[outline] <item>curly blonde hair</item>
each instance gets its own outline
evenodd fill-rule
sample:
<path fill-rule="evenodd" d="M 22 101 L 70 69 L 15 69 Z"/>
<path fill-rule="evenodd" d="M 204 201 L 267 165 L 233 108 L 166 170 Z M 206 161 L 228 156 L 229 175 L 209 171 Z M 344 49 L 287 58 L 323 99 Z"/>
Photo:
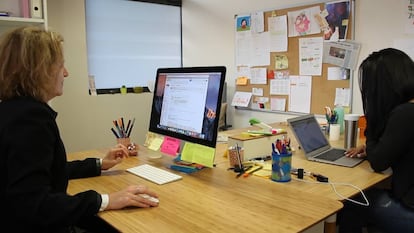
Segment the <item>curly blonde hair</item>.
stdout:
<path fill-rule="evenodd" d="M 5 100 L 20 96 L 30 96 L 40 101 L 46 101 L 53 89 L 56 82 L 56 74 L 58 71 L 58 65 L 63 62 L 63 45 L 62 47 L 63 38 L 59 33 L 53 32 L 34 26 L 27 26 L 14 29 L 3 35 L 0 45 L 0 100 Z"/>

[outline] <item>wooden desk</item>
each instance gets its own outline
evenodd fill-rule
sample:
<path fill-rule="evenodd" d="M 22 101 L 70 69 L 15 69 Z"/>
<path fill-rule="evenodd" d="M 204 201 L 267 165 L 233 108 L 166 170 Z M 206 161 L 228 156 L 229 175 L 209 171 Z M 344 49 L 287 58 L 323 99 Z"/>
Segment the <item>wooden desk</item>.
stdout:
<path fill-rule="evenodd" d="M 292 167 L 298 168 L 302 168 L 306 171 L 317 173 L 327 176 L 332 184 L 341 195 L 346 198 L 351 198 L 355 195 L 359 195 L 359 190 L 345 184 L 351 184 L 363 190 L 365 190 L 373 186 L 389 181 L 390 173 L 375 173 L 371 168 L 368 161 L 365 161 L 353 168 L 346 167 L 309 161 L 305 157 L 303 151 L 299 149 L 299 146 L 292 132 L 286 123 L 273 123 L 271 127 L 278 128 L 282 128 L 288 131 L 288 135 L 287 136 L 291 138 L 291 145 L 296 149 L 292 157 Z M 285 184 L 286 187 L 293 188 L 299 191 L 304 192 L 342 201 L 345 199 L 335 193 L 331 185 L 315 182 L 309 183 L 293 178 L 292 181 Z M 333 214 L 325 224 L 325 233 L 331 232 L 335 232 L 336 216 Z M 217 152 L 223 155 L 227 147 L 227 143 L 220 143 L 217 148 Z M 342 134 L 340 140 L 331 142 L 331 145 L 337 147 L 344 147 L 343 135 Z M 235 130 L 226 131 L 222 133 L 229 135 L 242 133 L 247 129 L 237 129 Z M 226 165 L 228 164 L 227 158 L 223 157 L 217 158 L 216 161 L 220 161 L 219 163 Z M 262 178 L 253 176 L 252 179 L 264 179 Z M 271 148 L 269 145 L 269 155 L 271 152 Z M 248 129 L 258 129 L 253 127 L 251 127 Z"/>
<path fill-rule="evenodd" d="M 121 164 L 104 173 L 99 177 L 70 180 L 68 192 L 72 194 L 90 189 L 103 193 L 113 192 L 123 188 L 130 184 L 144 184 L 159 194 L 160 203 L 158 207 L 146 209 L 128 208 L 123 210 L 105 211 L 98 214 L 103 218 L 122 232 L 167 232 L 236 232 L 240 233 L 263 232 L 301 232 L 313 226 L 339 210 L 342 206 L 341 202 L 328 198 L 323 198 L 319 195 L 299 191 L 294 188 L 290 188 L 290 184 L 274 182 L 256 177 L 240 178 L 236 179 L 233 171 L 227 171 L 227 163 L 218 163 L 216 168 L 202 170 L 192 174 L 182 174 L 182 180 L 162 185 L 157 185 L 125 171 L 126 168 L 145 163 L 159 167 L 164 167 L 170 163 L 173 158 L 165 156 L 161 159 L 150 160 L 148 156 L 152 153 L 145 148 L 140 148 L 138 157 L 129 157 Z M 90 157 L 103 156 L 101 151 L 85 151 L 68 155 L 69 160 L 79 159 Z M 216 158 L 223 160 L 220 154 Z"/>
<path fill-rule="evenodd" d="M 288 133 L 287 136 L 291 138 L 291 145 L 296 149 L 292 157 L 292 167 L 298 168 L 302 168 L 307 171 L 321 174 L 328 177 L 330 182 L 337 183 L 345 183 L 354 185 L 363 190 L 385 181 L 390 177 L 390 173 L 376 173 L 371 169 L 368 161 L 365 161 L 353 168 L 345 167 L 317 162 L 309 161 L 305 158 L 303 151 L 299 149 L 297 141 L 286 123 L 273 123 L 272 127 L 285 129 Z M 286 186 L 297 188 L 299 190 L 314 194 L 339 200 L 343 200 L 344 199 L 335 193 L 330 185 L 322 184 L 306 183 L 294 179 L 290 182 L 286 183 Z M 349 186 L 339 185 L 335 185 L 338 192 L 345 197 L 349 198 L 359 193 L 359 191 Z M 229 161 L 223 155 L 227 147 L 227 143 L 220 143 L 217 148 L 217 153 L 221 154 L 221 158 L 216 158 L 217 162 L 227 166 Z M 331 142 L 332 146 L 339 147 L 344 147 L 343 135 L 342 134 L 340 140 Z M 228 135 L 241 133 L 247 129 L 237 129 L 223 132 Z M 271 152 L 271 147 L 269 144 L 269 155 Z"/>

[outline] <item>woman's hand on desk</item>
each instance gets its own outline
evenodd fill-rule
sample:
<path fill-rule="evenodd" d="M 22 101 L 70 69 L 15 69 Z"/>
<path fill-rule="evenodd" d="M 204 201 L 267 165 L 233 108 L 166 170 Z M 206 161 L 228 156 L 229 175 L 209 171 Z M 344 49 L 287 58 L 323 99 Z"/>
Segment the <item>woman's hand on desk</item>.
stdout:
<path fill-rule="evenodd" d="M 121 209 L 127 207 L 140 207 L 145 208 L 158 206 L 158 202 L 153 201 L 140 195 L 141 194 L 146 194 L 151 197 L 158 198 L 158 195 L 154 192 L 150 190 L 145 186 L 141 185 L 131 185 L 126 188 L 120 191 L 109 194 L 109 202 L 107 208 L 104 210 L 110 210 Z"/>
<path fill-rule="evenodd" d="M 365 149 L 366 147 L 365 145 L 361 145 L 355 148 L 349 148 L 345 153 L 346 156 L 349 157 L 354 158 L 354 157 L 358 158 L 362 158 L 366 157 L 366 153 Z"/>
<path fill-rule="evenodd" d="M 129 153 L 128 148 L 121 144 L 119 144 L 114 147 L 110 149 L 102 160 L 101 168 L 102 170 L 106 170 L 122 162 L 123 158 L 125 158 L 129 156 Z"/>

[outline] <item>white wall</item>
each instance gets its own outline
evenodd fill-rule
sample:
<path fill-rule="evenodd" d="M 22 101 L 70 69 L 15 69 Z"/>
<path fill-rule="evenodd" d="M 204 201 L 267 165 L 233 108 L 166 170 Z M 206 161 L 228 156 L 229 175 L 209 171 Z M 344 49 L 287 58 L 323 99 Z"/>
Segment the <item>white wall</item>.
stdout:
<path fill-rule="evenodd" d="M 52 107 L 58 112 L 58 116 L 57 120 L 60 128 L 60 132 L 68 152 L 98 148 L 108 147 L 114 145 L 116 140 L 110 129 L 113 126 L 112 121 L 122 116 L 126 119 L 136 118 L 134 129 L 132 130 L 131 139 L 135 142 L 142 144 L 145 139 L 145 133 L 148 129 L 150 113 L 149 111 L 152 99 L 152 95 L 147 93 L 142 94 L 110 95 L 90 96 L 88 93 L 88 82 L 84 10 L 84 0 L 48 0 L 49 26 L 50 29 L 55 29 L 63 34 L 65 40 L 64 44 L 65 50 L 65 62 L 66 66 L 69 71 L 69 77 L 65 80 L 64 95 L 53 100 Z"/>
<path fill-rule="evenodd" d="M 64 95 L 55 99 L 52 103 L 53 108 L 59 113 L 58 122 L 68 152 L 96 148 L 111 146 L 116 141 L 110 130 L 113 120 L 121 116 L 128 118 L 136 117 L 137 121 L 131 137 L 133 141 L 142 144 L 145 139 L 145 134 L 148 128 L 152 94 L 104 95 L 95 97 L 88 95 L 88 89 L 86 47 L 83 0 L 48 0 L 49 26 L 61 32 L 65 38 L 66 64 L 71 76 L 65 81 Z M 227 66 L 227 81 L 228 87 L 227 100 L 231 101 L 235 88 L 234 33 L 234 14 L 247 13 L 257 10 L 267 10 L 276 8 L 284 8 L 299 4 L 310 4 L 317 1 L 311 0 L 262 0 L 258 1 L 244 0 L 183 0 L 183 53 L 185 66 L 223 65 Z M 401 0 L 356 0 L 356 19 L 355 39 L 362 44 L 359 62 L 373 51 L 391 46 L 394 39 L 414 37 L 403 33 Z M 265 122 L 283 121 L 292 115 L 230 109 L 228 121 L 236 128 L 248 126 L 249 117 L 255 117 Z M 354 89 L 353 109 L 355 113 L 362 113 L 361 101 L 356 81 L 353 85 Z"/>

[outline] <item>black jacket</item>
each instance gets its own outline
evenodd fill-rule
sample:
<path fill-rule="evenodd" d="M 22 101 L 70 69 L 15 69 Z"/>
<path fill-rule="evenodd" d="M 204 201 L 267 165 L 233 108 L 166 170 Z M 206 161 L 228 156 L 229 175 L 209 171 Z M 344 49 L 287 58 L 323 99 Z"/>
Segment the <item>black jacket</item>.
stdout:
<path fill-rule="evenodd" d="M 0 221 L 3 229 L 14 229 L 14 232 L 69 232 L 69 228 L 84 218 L 95 215 L 99 210 L 101 203 L 101 197 L 97 192 L 90 190 L 72 196 L 67 194 L 68 180 L 72 178 L 88 177 L 100 175 L 100 169 L 93 158 L 80 161 L 67 162 L 66 152 L 57 127 L 56 120 L 57 113 L 47 104 L 28 97 L 22 97 L 0 102 L 0 180 L 1 184 L 0 199 L 2 203 L 3 217 Z"/>
<path fill-rule="evenodd" d="M 392 179 L 392 193 L 394 197 L 408 206 L 414 209 L 414 177 L 412 173 L 414 166 L 414 103 L 405 103 L 396 107 L 390 114 L 384 131 L 378 142 L 372 139 L 367 137 L 366 147 L 367 157 L 368 160 L 375 171 L 379 172 L 391 167 L 393 172 Z"/>

